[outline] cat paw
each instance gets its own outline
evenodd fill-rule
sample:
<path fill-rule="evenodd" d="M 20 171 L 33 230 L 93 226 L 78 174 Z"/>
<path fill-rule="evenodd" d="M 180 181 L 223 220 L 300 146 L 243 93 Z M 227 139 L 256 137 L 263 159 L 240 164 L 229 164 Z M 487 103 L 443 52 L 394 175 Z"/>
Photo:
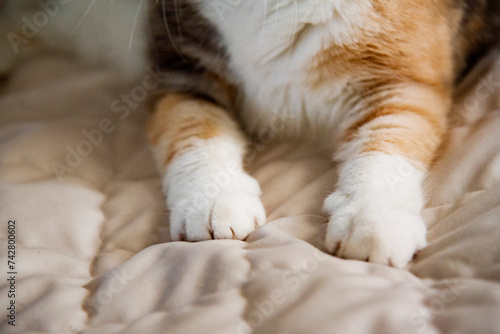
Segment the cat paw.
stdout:
<path fill-rule="evenodd" d="M 338 257 L 365 261 L 402 268 L 411 260 L 415 252 L 426 246 L 426 227 L 424 221 L 418 213 L 409 211 L 395 205 L 390 204 L 391 200 L 382 194 L 377 198 L 366 201 L 366 196 L 349 196 L 339 190 L 329 196 L 325 202 L 324 209 L 331 217 L 328 224 L 325 245 L 329 252 Z"/>
<path fill-rule="evenodd" d="M 205 187 L 201 184 L 197 191 L 192 193 L 180 201 L 169 206 L 171 214 L 170 219 L 171 240 L 200 241 L 214 239 L 234 239 L 243 240 L 253 231 L 264 224 L 266 218 L 264 208 L 260 199 L 260 188 L 256 180 L 245 174 L 232 178 L 231 183 L 224 187 Z"/>

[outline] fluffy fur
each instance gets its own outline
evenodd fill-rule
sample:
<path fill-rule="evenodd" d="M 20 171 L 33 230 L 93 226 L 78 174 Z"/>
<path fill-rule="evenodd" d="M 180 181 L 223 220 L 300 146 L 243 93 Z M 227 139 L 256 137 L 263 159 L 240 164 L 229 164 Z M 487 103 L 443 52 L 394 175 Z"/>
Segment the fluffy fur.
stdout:
<path fill-rule="evenodd" d="M 434 159 L 447 127 L 446 115 L 451 105 L 454 84 L 475 59 L 496 40 L 493 34 L 499 23 L 494 20 L 500 8 L 494 1 L 427 0 L 416 3 L 412 1 L 342 0 L 291 1 L 184 1 L 160 1 L 152 8 L 151 25 L 154 39 L 152 57 L 167 81 L 156 106 L 149 130 L 156 157 L 163 175 L 171 216 L 171 228 L 176 239 L 199 240 L 232 236 L 215 232 L 222 226 L 238 231 L 250 232 L 248 216 L 260 221 L 262 209 L 254 200 L 259 192 L 254 186 L 244 186 L 229 199 L 224 189 L 215 190 L 210 206 L 191 206 L 196 194 L 176 195 L 206 185 L 213 170 L 220 172 L 228 161 L 241 165 L 244 146 L 236 121 L 250 134 L 269 127 L 279 114 L 286 114 L 284 130 L 277 134 L 284 138 L 294 137 L 313 138 L 331 150 L 332 158 L 342 163 L 337 188 L 325 201 L 324 209 L 330 216 L 325 243 L 327 249 L 338 256 L 403 267 L 417 250 L 425 246 L 425 225 L 420 215 L 424 200 L 421 187 L 426 171 Z M 165 101 L 179 101 L 179 94 L 187 94 L 174 106 Z M 233 237 L 243 238 L 247 235 L 233 232 Z M 232 212 L 221 218 L 220 211 Z M 180 112 L 181 105 L 190 110 Z M 249 191 L 254 197 L 243 197 Z"/>
<path fill-rule="evenodd" d="M 170 215 L 172 239 L 193 241 L 222 238 L 244 239 L 265 222 L 265 213 L 259 198 L 261 191 L 256 180 L 244 171 L 243 164 L 248 135 L 258 135 L 261 129 L 275 129 L 274 137 L 314 140 L 328 149 L 341 166 L 336 187 L 323 204 L 329 218 L 325 246 L 331 253 L 341 257 L 404 267 L 415 252 L 425 246 L 425 225 L 420 215 L 424 200 L 421 185 L 447 130 L 447 114 L 452 102 L 454 85 L 489 48 L 497 43 L 500 26 L 500 3 L 495 0 L 425 0 L 421 1 L 341 0 L 181 0 L 100 2 L 78 0 L 59 6 L 60 11 L 33 41 L 60 35 L 73 42 L 64 44 L 89 59 L 111 62 L 134 78 L 145 66 L 145 45 L 149 44 L 150 62 L 162 79 L 162 86 L 157 92 L 147 130 L 160 173 Z M 7 2 L 3 9 L 11 18 L 0 29 L 23 32 L 17 18 L 40 10 L 40 3 L 26 0 Z M 112 8 L 123 29 L 119 29 L 101 14 Z M 146 22 L 146 6 L 150 11 L 149 26 Z M 28 11 L 19 4 L 33 3 Z M 92 11 L 94 20 L 86 19 Z"/>

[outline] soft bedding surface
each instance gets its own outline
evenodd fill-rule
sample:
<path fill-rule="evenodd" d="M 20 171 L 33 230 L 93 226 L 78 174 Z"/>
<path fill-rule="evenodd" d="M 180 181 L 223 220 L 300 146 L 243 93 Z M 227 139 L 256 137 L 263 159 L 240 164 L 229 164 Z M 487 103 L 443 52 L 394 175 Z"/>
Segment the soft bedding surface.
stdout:
<path fill-rule="evenodd" d="M 267 144 L 253 147 L 248 169 L 261 183 L 269 223 L 250 235 L 246 241 L 225 240 L 194 243 L 169 242 L 167 214 L 156 171 L 142 130 L 146 114 L 142 103 L 144 87 L 124 84 L 111 71 L 79 67 L 72 59 L 57 55 L 41 55 L 27 60 L 18 66 L 7 85 L 2 87 L 0 98 L 0 274 L 1 333 L 208 333 L 223 334 L 228 333 L 500 333 L 500 57 L 494 54 L 463 83 L 454 109 L 453 130 L 427 182 L 428 203 L 423 213 L 429 227 L 428 245 L 405 270 L 336 258 L 321 252 L 326 218 L 321 212 L 321 202 L 334 186 L 336 168 L 325 155 L 308 146 L 275 142 L 271 133 Z M 8 273 L 8 220 L 15 220 L 15 298 L 7 297 L 12 286 Z M 15 301 L 15 327 L 8 324 L 11 300 Z"/>

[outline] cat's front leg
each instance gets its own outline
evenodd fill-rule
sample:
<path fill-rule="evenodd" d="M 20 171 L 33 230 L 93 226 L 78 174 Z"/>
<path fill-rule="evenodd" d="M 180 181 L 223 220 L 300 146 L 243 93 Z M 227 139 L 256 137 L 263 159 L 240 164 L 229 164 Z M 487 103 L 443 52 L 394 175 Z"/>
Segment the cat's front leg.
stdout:
<path fill-rule="evenodd" d="M 386 103 L 365 112 L 364 117 L 349 128 L 344 139 L 342 162 L 336 191 L 325 199 L 324 209 L 330 216 L 326 239 L 326 247 L 332 253 L 340 257 L 390 265 L 403 268 L 412 258 L 415 252 L 425 246 L 426 227 L 420 214 L 424 203 L 422 183 L 429 165 L 440 142 L 444 130 L 447 101 L 432 92 L 425 92 L 422 97 L 425 102 L 405 103 Z"/>
<path fill-rule="evenodd" d="M 198 241 L 212 239 L 245 239 L 253 230 L 265 223 L 265 212 L 259 197 L 261 192 L 258 182 L 244 171 L 242 165 L 245 146 L 245 139 L 242 132 L 226 110 L 210 102 L 186 95 L 172 94 L 166 96 L 157 103 L 155 111 L 149 122 L 148 133 L 155 157 L 163 178 L 163 187 L 167 200 L 167 206 L 170 212 L 170 231 L 173 240 Z"/>

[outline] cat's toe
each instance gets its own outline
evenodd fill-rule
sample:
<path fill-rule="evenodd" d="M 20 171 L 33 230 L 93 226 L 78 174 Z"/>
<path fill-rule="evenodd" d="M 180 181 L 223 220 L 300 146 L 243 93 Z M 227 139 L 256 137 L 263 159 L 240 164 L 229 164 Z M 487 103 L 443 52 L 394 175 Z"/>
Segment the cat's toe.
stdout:
<path fill-rule="evenodd" d="M 254 230 L 265 223 L 265 211 L 259 197 L 248 193 L 235 191 L 222 194 L 219 196 L 214 204 L 211 214 L 210 221 L 211 228 L 215 239 L 236 239 L 243 240 Z"/>
<path fill-rule="evenodd" d="M 417 214 L 397 209 L 384 208 L 367 205 L 358 205 L 342 201 L 337 198 L 325 201 L 325 207 L 332 203 L 343 204 L 335 207 L 330 207 L 331 217 L 327 229 L 325 244 L 326 248 L 333 254 L 342 258 L 360 260 L 402 268 L 411 260 L 415 252 L 425 246 L 425 239 L 426 229 L 423 219 Z"/>
<path fill-rule="evenodd" d="M 204 198 L 201 200 L 186 200 L 172 207 L 170 219 L 171 231 L 171 238 L 175 241 L 183 240 L 192 241 L 199 241 L 215 239 L 234 239 L 243 240 L 253 231 L 264 224 L 266 217 L 264 208 L 260 199 L 260 189 L 256 183 L 250 186 L 240 183 L 236 186 L 223 189 L 215 196 L 210 198 Z"/>

